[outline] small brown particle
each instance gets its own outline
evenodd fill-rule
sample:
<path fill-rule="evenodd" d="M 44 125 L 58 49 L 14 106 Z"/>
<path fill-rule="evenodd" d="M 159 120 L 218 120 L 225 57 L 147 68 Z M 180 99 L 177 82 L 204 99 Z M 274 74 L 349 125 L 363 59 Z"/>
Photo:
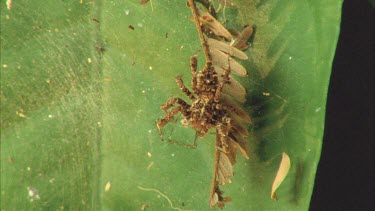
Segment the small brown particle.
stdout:
<path fill-rule="evenodd" d="M 92 18 L 92 21 L 99 23 L 101 22 L 97 19 L 95 18 L 94 18 Z"/>
<path fill-rule="evenodd" d="M 128 29 L 133 30 L 134 30 L 134 28 L 131 24 L 130 26 L 129 24 Z"/>
<path fill-rule="evenodd" d="M 140 4 L 143 5 L 144 5 L 150 0 L 140 0 Z"/>

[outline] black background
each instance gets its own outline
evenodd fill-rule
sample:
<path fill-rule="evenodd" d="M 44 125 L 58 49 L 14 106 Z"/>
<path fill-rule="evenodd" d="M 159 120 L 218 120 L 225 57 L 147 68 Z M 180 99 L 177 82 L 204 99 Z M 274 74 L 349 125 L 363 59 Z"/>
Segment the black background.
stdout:
<path fill-rule="evenodd" d="M 343 211 L 348 210 L 352 211 L 375 210 L 375 204 L 374 147 L 374 88 L 374 73 L 375 69 L 374 58 L 375 45 L 374 40 L 375 8 L 366 0 L 346 0 L 343 4 L 341 30 L 334 62 L 330 84 L 327 104 L 326 125 L 321 158 L 318 168 L 310 209 L 312 211 L 338 210 Z"/>

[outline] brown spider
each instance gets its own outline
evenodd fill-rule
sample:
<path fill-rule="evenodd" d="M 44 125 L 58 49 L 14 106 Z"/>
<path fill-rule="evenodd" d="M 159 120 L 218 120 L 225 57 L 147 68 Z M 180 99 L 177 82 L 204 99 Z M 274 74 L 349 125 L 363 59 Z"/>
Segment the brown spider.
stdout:
<path fill-rule="evenodd" d="M 209 43 L 206 37 L 204 37 L 198 15 L 199 12 L 193 0 L 188 0 L 188 4 L 191 8 L 206 59 L 205 67 L 197 73 L 197 60 L 195 56 L 190 57 L 190 65 L 192 77 L 191 86 L 191 92 L 184 84 L 180 75 L 175 78 L 178 86 L 188 97 L 191 101 L 191 105 L 180 98 L 170 98 L 160 107 L 164 111 L 169 111 L 162 119 L 157 122 L 159 133 L 162 138 L 162 129 L 176 114 L 181 113 L 184 118 L 182 122 L 184 126 L 190 125 L 196 132 L 196 138 L 193 145 L 186 145 L 195 148 L 196 144 L 197 138 L 205 136 L 212 128 L 216 128 L 216 148 L 214 170 L 214 175 L 212 183 L 209 204 L 213 209 L 218 204 L 219 208 L 223 208 L 225 202 L 230 201 L 230 197 L 223 197 L 219 185 L 223 185 L 231 182 L 231 178 L 233 174 L 232 166 L 234 165 L 238 148 L 244 156 L 248 158 L 247 142 L 244 138 L 248 135 L 248 131 L 243 125 L 246 123 L 251 123 L 250 117 L 235 103 L 223 92 L 224 86 L 231 83 L 234 80 L 228 75 L 231 73 L 229 53 L 228 56 L 228 67 L 219 75 L 214 66 L 219 64 L 217 60 L 211 58 L 217 55 L 214 45 Z"/>
<path fill-rule="evenodd" d="M 162 127 L 168 123 L 173 117 L 173 116 L 179 112 L 185 117 L 185 122 L 189 123 L 197 132 L 198 137 L 202 137 L 207 134 L 210 129 L 214 127 L 221 132 L 223 125 L 228 125 L 230 121 L 227 113 L 235 109 L 220 102 L 223 88 L 229 77 L 230 69 L 226 69 L 223 76 L 223 80 L 219 81 L 218 77 L 216 72 L 210 63 L 207 63 L 204 69 L 197 74 L 197 61 L 194 55 L 190 58 L 190 62 L 192 77 L 192 92 L 185 86 L 180 76 L 175 77 L 178 86 L 189 98 L 193 102 L 190 104 L 179 98 L 170 98 L 166 103 L 161 106 L 161 109 L 165 111 L 176 103 L 180 106 L 175 107 L 162 119 L 158 121 L 157 126 L 160 132 Z"/>
<path fill-rule="evenodd" d="M 159 130 L 160 135 L 162 135 L 162 129 L 168 122 L 172 120 L 174 115 L 181 113 L 184 117 L 185 126 L 189 125 L 197 131 L 197 137 L 202 137 L 206 135 L 211 128 L 215 128 L 217 137 L 216 140 L 216 152 L 213 183 L 211 189 L 211 194 L 209 204 L 213 208 L 218 202 L 220 208 L 224 207 L 224 202 L 230 201 L 230 197 L 222 197 L 222 191 L 220 191 L 219 186 L 231 182 L 230 179 L 233 175 L 232 166 L 235 162 L 236 150 L 238 148 L 247 159 L 248 157 L 247 145 L 244 137 L 248 135 L 247 130 L 241 124 L 242 121 L 250 123 L 250 119 L 245 112 L 226 96 L 222 96 L 222 92 L 224 85 L 228 82 L 229 78 L 230 68 L 225 70 L 220 82 L 218 76 L 211 64 L 207 63 L 203 70 L 197 74 L 197 60 L 193 55 L 190 59 L 192 76 L 192 92 L 185 86 L 180 76 L 176 76 L 176 81 L 179 88 L 188 96 L 192 103 L 190 104 L 179 98 L 169 98 L 166 103 L 161 106 L 162 110 L 166 111 L 177 103 L 162 119 L 157 122 L 157 126 Z M 196 148 L 196 138 L 193 145 L 187 145 L 187 146 Z"/>

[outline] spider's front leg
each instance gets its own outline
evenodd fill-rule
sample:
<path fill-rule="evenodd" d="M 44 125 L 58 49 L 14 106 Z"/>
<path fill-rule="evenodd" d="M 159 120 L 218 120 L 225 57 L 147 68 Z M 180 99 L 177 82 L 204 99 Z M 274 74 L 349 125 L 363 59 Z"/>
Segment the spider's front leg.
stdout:
<path fill-rule="evenodd" d="M 165 111 L 176 103 L 180 105 L 183 109 L 187 111 L 190 107 L 190 105 L 183 100 L 179 98 L 171 98 L 159 108 L 161 108 L 161 110 Z"/>
<path fill-rule="evenodd" d="M 163 137 L 162 128 L 169 122 L 173 119 L 173 116 L 180 112 L 186 119 L 188 119 L 190 115 L 190 111 L 186 108 L 182 107 L 182 104 L 181 106 L 175 107 L 160 120 L 157 123 L 157 127 L 162 141 L 164 141 Z M 197 146 L 198 135 L 196 133 L 195 139 L 193 144 L 188 144 L 184 143 L 169 139 L 168 142 L 171 143 L 178 145 L 180 145 L 188 148 L 195 149 Z M 172 99 L 168 100 L 166 104 L 175 100 L 178 100 L 178 98 L 170 98 Z"/>
<path fill-rule="evenodd" d="M 173 119 L 173 116 L 180 112 L 183 116 L 187 117 L 189 114 L 189 112 L 181 106 L 180 106 L 173 108 L 170 112 L 165 115 L 162 119 L 157 122 L 157 127 L 160 135 L 162 135 L 162 130 L 161 130 L 167 123 Z"/>

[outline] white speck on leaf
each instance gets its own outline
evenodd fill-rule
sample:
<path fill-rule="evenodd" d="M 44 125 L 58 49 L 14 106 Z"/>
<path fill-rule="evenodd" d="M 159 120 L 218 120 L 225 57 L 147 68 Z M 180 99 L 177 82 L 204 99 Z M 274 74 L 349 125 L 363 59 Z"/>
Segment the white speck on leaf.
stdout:
<path fill-rule="evenodd" d="M 40 198 L 40 194 L 39 194 L 37 189 L 29 187 L 27 187 L 29 199 L 31 203 L 32 202 L 35 200 L 39 200 Z"/>

